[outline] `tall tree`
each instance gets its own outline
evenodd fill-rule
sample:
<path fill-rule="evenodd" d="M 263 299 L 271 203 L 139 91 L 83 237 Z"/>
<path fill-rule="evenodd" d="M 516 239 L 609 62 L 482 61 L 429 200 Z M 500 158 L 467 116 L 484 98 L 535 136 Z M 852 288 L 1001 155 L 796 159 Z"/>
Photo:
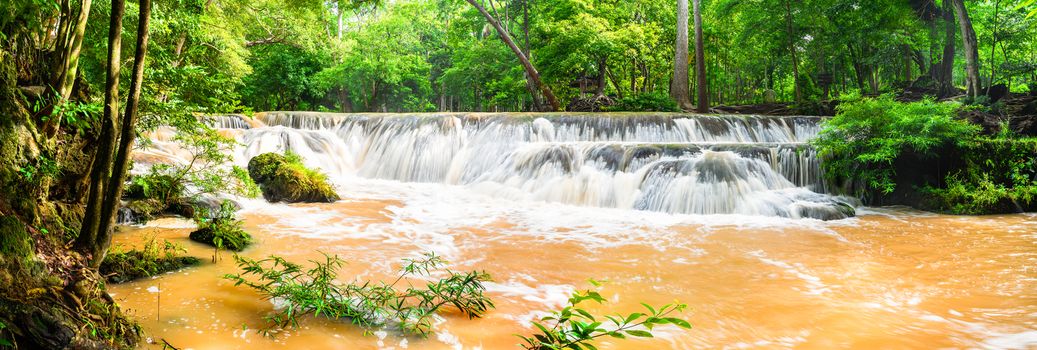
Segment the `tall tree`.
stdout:
<path fill-rule="evenodd" d="M 789 50 L 792 62 L 793 74 L 793 80 L 795 101 L 798 102 L 802 101 L 802 94 L 799 76 L 799 66 L 797 54 L 797 50 L 795 44 L 795 32 L 793 22 L 790 0 L 784 0 L 785 14 L 786 29 L 788 40 L 788 50 Z"/>
<path fill-rule="evenodd" d="M 116 138 L 116 121 L 118 117 L 119 91 L 119 80 L 121 64 L 121 45 L 122 23 L 125 7 L 125 0 L 112 0 L 108 38 L 108 56 L 105 90 L 105 101 L 97 151 L 92 164 L 90 187 L 87 204 L 80 233 L 75 242 L 76 248 L 81 251 L 91 253 L 91 266 L 98 266 L 103 258 L 104 249 L 97 244 L 98 231 L 105 192 L 104 187 L 110 174 Z"/>
<path fill-rule="evenodd" d="M 960 27 L 966 60 L 966 72 L 967 78 L 966 82 L 968 95 L 975 97 L 978 95 L 980 87 L 979 68 L 979 60 L 976 34 L 974 30 L 963 0 L 951 0 Z"/>
<path fill-rule="evenodd" d="M 552 111 L 556 111 L 560 109 L 559 103 L 548 85 L 543 82 L 539 73 L 519 47 L 515 44 L 507 30 L 504 29 L 498 20 L 488 13 L 484 7 L 474 0 L 465 0 L 470 4 L 477 9 L 480 14 L 494 27 L 500 37 L 511 50 L 519 60 L 527 74 L 539 88 L 548 102 Z"/>
<path fill-rule="evenodd" d="M 695 42 L 697 93 L 697 111 L 701 113 L 706 113 L 710 108 L 706 73 L 705 66 L 703 41 L 702 24 L 700 8 L 701 0 L 694 0 L 694 10 Z"/>
<path fill-rule="evenodd" d="M 689 90 L 688 37 L 688 0 L 677 0 L 677 24 L 674 60 L 674 71 L 670 87 L 670 95 L 682 109 L 688 110 L 692 109 Z"/>
<path fill-rule="evenodd" d="M 151 0 L 140 0 L 136 48 L 134 59 L 134 66 L 126 108 L 121 121 L 118 151 L 112 171 L 105 188 L 107 192 L 104 197 L 93 255 L 95 267 L 102 260 L 111 243 L 111 238 L 117 205 L 122 195 L 124 181 L 129 165 L 129 158 L 135 138 L 135 131 L 145 63 L 148 46 L 151 11 Z"/>

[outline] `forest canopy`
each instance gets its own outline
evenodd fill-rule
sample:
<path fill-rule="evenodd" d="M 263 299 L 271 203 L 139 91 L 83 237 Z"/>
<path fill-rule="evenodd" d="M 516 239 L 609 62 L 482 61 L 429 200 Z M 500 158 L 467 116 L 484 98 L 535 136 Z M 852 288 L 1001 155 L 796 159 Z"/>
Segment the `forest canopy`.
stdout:
<path fill-rule="evenodd" d="M 153 7 L 150 48 L 141 105 L 145 115 L 282 110 L 380 111 L 510 111 L 543 109 L 543 96 L 515 54 L 473 3 L 457 0 L 344 1 L 232 0 L 155 0 Z M 922 86 L 944 97 L 965 93 L 970 84 L 970 61 L 955 3 L 961 1 L 974 35 L 979 90 L 1003 83 L 1009 91 L 1024 92 L 1037 80 L 1037 7 L 1032 0 L 873 0 L 702 0 L 700 5 L 707 93 L 713 104 L 730 105 L 776 101 L 806 102 L 830 99 L 852 90 L 872 96 Z M 603 94 L 615 99 L 657 99 L 668 94 L 673 77 L 678 14 L 676 1 L 501 0 L 478 3 L 501 27 L 541 76 L 543 83 L 564 105 L 574 98 Z M 31 0 L 4 4 L 14 16 L 0 20 L 6 42 L 15 48 L 48 50 L 59 44 L 48 28 L 63 7 L 78 8 L 82 0 Z M 109 0 L 99 0 L 90 5 L 80 61 L 80 73 L 95 91 L 104 84 Z M 124 23 L 123 52 L 132 52 L 138 5 L 129 2 Z M 124 91 L 130 79 L 122 79 Z"/>

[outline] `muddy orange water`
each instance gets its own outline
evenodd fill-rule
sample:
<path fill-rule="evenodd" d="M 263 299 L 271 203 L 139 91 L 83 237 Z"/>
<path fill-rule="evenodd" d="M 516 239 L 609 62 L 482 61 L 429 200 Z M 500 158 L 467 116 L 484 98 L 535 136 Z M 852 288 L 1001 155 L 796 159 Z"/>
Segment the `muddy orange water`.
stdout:
<path fill-rule="evenodd" d="M 1037 348 L 1037 214 L 972 217 L 945 216 L 900 209 L 861 209 L 857 218 L 829 222 L 730 215 L 696 216 L 498 200 L 447 186 L 366 181 L 337 203 L 287 205 L 245 200 L 241 217 L 258 242 L 241 254 L 257 259 L 274 253 L 299 262 L 319 256 L 318 251 L 336 254 L 349 261 L 340 278 L 385 279 L 394 273 L 400 259 L 431 250 L 448 258 L 452 270 L 483 269 L 496 279 L 487 289 L 497 305 L 484 319 L 469 320 L 459 315 L 445 315 L 430 339 L 404 338 L 388 330 L 369 335 L 345 321 L 305 318 L 300 327 L 271 338 L 256 334 L 274 305 L 246 287 L 236 287 L 220 276 L 236 271 L 228 252 L 220 262 L 110 288 L 116 299 L 139 319 L 148 337 L 188 349 L 518 349 L 515 333 L 532 333 L 529 320 L 563 304 L 572 290 L 590 288 L 587 279 L 608 280 L 602 292 L 611 302 L 589 308 L 598 313 L 634 312 L 641 301 L 657 305 L 678 300 L 690 306 L 683 316 L 695 326 L 692 330 L 658 327 L 655 339 L 607 340 L 597 343 L 600 349 L 799 348 L 826 349 Z M 192 224 L 181 219 L 161 219 L 142 227 L 124 227 L 116 236 L 116 244 L 139 245 L 147 235 L 183 244 L 192 255 L 211 260 L 211 248 L 187 240 Z"/>

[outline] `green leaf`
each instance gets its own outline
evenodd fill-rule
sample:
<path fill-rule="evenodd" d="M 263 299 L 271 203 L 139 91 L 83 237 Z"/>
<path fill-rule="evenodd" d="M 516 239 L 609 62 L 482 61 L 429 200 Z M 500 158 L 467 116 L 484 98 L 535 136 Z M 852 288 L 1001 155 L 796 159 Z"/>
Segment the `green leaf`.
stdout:
<path fill-rule="evenodd" d="M 653 337 L 652 333 L 647 331 L 641 330 L 627 330 L 626 332 L 627 334 L 639 337 Z"/>

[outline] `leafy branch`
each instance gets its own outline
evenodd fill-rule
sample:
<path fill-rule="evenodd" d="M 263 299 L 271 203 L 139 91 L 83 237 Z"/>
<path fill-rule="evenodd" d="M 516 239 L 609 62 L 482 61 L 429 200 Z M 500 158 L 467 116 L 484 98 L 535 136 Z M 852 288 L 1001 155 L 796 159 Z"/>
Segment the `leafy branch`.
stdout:
<path fill-rule="evenodd" d="M 684 319 L 673 317 L 673 314 L 682 312 L 688 306 L 678 303 L 667 304 L 657 308 L 645 303 L 641 303 L 646 311 L 627 314 L 605 315 L 602 320 L 577 305 L 588 300 L 602 304 L 607 301 L 596 291 L 587 290 L 575 293 L 568 301 L 569 305 L 532 323 L 540 332 L 531 336 L 518 335 L 524 342 L 521 346 L 528 350 L 564 349 L 587 350 L 597 350 L 592 342 L 599 338 L 607 336 L 624 340 L 627 336 L 642 337 L 653 337 L 652 331 L 655 326 L 669 324 L 689 330 L 692 325 Z M 596 286 L 600 286 L 599 282 L 591 281 Z"/>

